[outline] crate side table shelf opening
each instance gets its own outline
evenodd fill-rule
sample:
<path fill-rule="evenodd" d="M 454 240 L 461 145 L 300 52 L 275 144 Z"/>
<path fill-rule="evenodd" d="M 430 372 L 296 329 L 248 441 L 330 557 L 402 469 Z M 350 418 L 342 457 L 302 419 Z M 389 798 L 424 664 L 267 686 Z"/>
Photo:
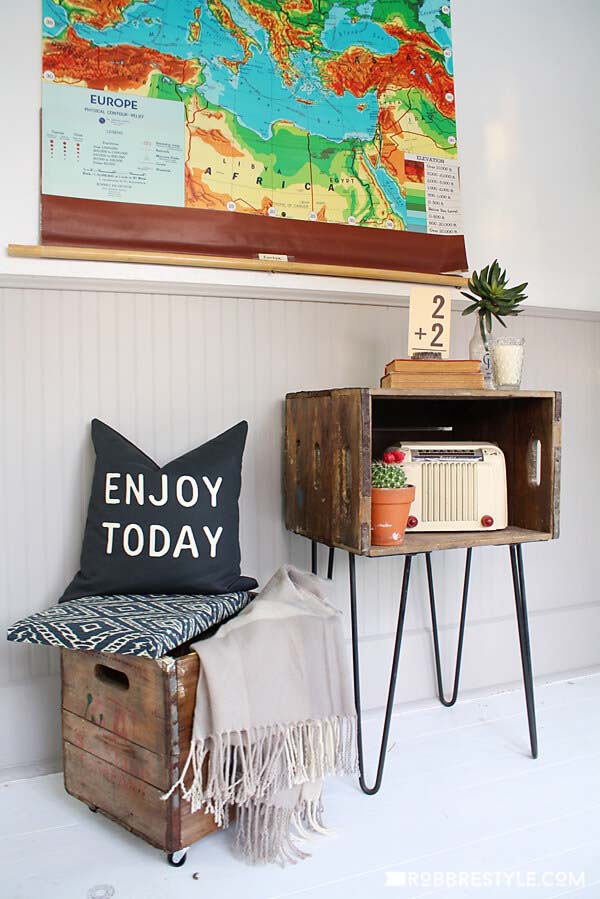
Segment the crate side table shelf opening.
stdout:
<path fill-rule="evenodd" d="M 561 394 L 553 391 L 386 390 L 379 388 L 346 388 L 288 394 L 286 398 L 285 475 L 286 528 L 311 540 L 312 571 L 318 572 L 318 544 L 329 547 L 327 576 L 332 579 L 335 548 L 348 552 L 354 689 L 358 726 L 359 783 L 364 793 L 374 794 L 380 789 L 393 707 L 413 558 L 421 553 L 425 556 L 438 697 L 444 706 L 453 707 L 458 697 L 473 548 L 485 546 L 508 546 L 514 594 L 532 757 L 537 759 L 538 749 L 533 681 L 522 545 L 529 542 L 548 541 L 559 536 L 561 427 Z M 401 547 L 372 547 L 370 537 L 370 460 L 381 457 L 385 447 L 396 442 L 435 439 L 436 434 L 453 441 L 477 441 L 497 443 L 506 458 L 509 520 L 507 529 L 481 532 L 408 533 Z M 362 730 L 356 576 L 356 554 L 374 558 L 391 555 L 405 556 L 392 661 L 376 777 L 371 787 L 365 781 Z M 432 552 L 458 548 L 466 548 L 466 556 L 454 678 L 450 695 L 447 699 L 442 679 L 432 560 Z"/>

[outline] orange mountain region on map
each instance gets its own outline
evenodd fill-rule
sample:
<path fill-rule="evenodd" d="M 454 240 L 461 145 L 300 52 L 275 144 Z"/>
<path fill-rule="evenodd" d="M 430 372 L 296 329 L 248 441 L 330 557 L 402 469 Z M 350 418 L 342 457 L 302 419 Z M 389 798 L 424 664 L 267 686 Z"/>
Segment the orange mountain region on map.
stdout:
<path fill-rule="evenodd" d="M 147 0 L 127 3 L 122 0 L 44 0 L 43 78 L 52 83 L 131 94 L 183 104 L 185 203 L 189 206 L 395 230 L 459 233 L 457 153 L 450 5 L 436 0 L 190 0 Z M 422 199 L 416 205 L 410 184 L 423 183 Z"/>

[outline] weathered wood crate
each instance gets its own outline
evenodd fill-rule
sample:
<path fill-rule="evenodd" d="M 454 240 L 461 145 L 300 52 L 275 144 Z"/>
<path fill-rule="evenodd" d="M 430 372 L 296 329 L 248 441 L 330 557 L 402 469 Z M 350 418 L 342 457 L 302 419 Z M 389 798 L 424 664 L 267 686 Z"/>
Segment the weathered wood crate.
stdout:
<path fill-rule="evenodd" d="M 112 654 L 61 650 L 64 776 L 66 791 L 169 855 L 184 849 L 216 829 L 213 817 L 202 812 L 191 813 L 190 805 L 177 791 L 166 801 L 160 798 L 179 777 L 190 747 L 199 663 L 198 654 L 191 652 L 176 658 L 168 656 L 157 660 Z"/>
<path fill-rule="evenodd" d="M 324 544 L 371 556 L 414 553 L 463 546 L 519 543 L 554 539 L 559 531 L 561 435 L 561 394 L 553 391 L 447 390 L 349 388 L 287 394 L 286 401 L 286 440 L 285 453 L 286 525 L 289 530 Z M 509 526 L 500 532 L 408 533 L 402 545 L 391 547 L 371 546 L 371 464 L 392 442 L 424 440 L 487 441 L 498 444 L 506 456 Z M 540 481 L 531 476 L 533 452 L 540 454 Z"/>

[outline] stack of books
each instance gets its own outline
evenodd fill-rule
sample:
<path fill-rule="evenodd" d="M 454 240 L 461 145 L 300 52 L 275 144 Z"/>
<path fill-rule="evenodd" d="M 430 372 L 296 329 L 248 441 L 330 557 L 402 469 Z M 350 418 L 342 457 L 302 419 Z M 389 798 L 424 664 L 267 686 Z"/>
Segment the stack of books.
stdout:
<path fill-rule="evenodd" d="M 396 359 L 386 365 L 385 374 L 381 379 L 380 386 L 384 388 L 401 389 L 412 388 L 484 389 L 484 377 L 480 369 L 480 362 L 476 360 L 402 359 Z"/>

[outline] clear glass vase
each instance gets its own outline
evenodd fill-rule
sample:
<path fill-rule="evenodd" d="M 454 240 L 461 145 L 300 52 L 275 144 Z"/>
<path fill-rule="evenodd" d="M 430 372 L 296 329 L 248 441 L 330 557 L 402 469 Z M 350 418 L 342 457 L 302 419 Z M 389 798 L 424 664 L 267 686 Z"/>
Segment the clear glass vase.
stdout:
<path fill-rule="evenodd" d="M 480 360 L 481 371 L 484 376 L 484 387 L 489 390 L 494 388 L 494 380 L 491 360 L 490 343 L 491 332 L 488 332 L 486 327 L 485 318 L 475 314 L 475 325 L 473 335 L 469 344 L 469 358 L 473 360 Z"/>

